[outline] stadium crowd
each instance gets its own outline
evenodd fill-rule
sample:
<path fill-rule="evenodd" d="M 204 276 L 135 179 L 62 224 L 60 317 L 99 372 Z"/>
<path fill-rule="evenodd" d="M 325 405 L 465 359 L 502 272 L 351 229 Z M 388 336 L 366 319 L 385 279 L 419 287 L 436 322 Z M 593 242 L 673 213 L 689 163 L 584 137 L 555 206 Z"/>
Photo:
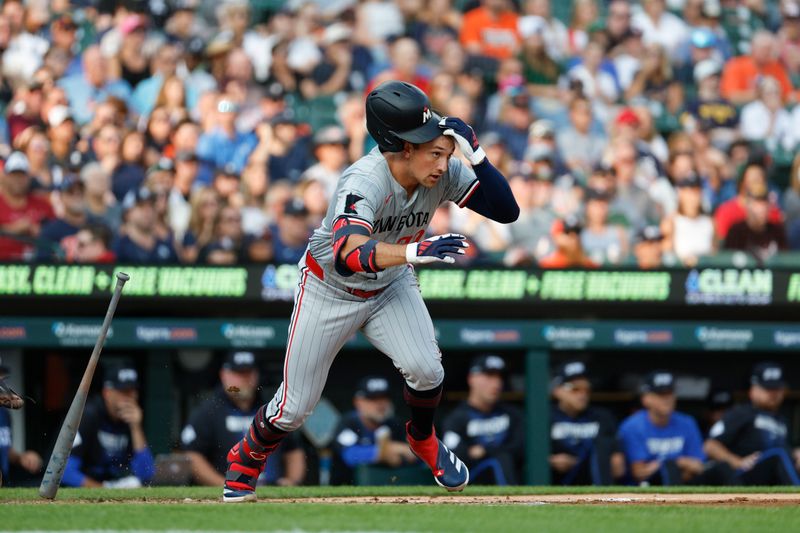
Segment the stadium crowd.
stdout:
<path fill-rule="evenodd" d="M 321 220 L 342 170 L 375 145 L 365 130 L 364 96 L 382 80 L 397 79 L 414 83 L 428 93 L 437 111 L 473 123 L 491 160 L 507 175 L 522 211 L 519 222 L 506 227 L 450 205 L 439 209 L 429 229 L 433 234 L 455 231 L 468 235 L 474 245 L 466 260 L 546 267 L 636 265 L 642 268 L 696 264 L 709 257 L 743 257 L 756 264 L 769 264 L 800 248 L 800 107 L 796 106 L 800 81 L 800 3 L 796 0 L 577 0 L 569 3 L 546 0 L 251 0 L 75 0 L 5 0 L 0 11 L 0 145 L 4 166 L 0 180 L 0 260 L 212 264 L 298 261 L 311 230 Z"/>

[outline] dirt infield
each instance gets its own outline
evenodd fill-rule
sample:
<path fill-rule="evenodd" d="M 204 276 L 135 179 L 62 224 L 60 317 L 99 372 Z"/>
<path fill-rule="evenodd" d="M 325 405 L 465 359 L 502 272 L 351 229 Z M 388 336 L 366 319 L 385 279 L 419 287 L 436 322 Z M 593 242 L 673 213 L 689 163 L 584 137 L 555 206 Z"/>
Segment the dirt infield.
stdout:
<path fill-rule="evenodd" d="M 763 493 L 675 494 L 610 493 L 600 494 L 502 495 L 387 496 L 316 497 L 300 498 L 261 498 L 257 503 L 264 504 L 316 504 L 347 505 L 383 504 L 434 505 L 679 505 L 768 507 L 779 506 L 800 506 L 800 494 Z M 83 501 L 71 499 L 41 500 L 6 500 L 6 504 L 48 504 L 52 505 L 81 503 L 104 504 L 114 503 L 139 504 L 209 504 L 222 503 L 221 499 L 211 498 L 145 498 L 121 499 L 110 498 L 101 500 Z"/>

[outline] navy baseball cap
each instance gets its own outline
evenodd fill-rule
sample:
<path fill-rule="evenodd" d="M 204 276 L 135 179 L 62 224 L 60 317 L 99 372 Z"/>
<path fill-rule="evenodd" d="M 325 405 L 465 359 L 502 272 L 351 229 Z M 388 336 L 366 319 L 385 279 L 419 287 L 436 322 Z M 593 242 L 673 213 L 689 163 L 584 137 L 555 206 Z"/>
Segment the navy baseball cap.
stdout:
<path fill-rule="evenodd" d="M 507 367 L 503 358 L 494 354 L 485 354 L 475 357 L 472 361 L 470 366 L 469 373 L 495 373 L 500 374 L 504 372 Z"/>
<path fill-rule="evenodd" d="M 222 366 L 225 369 L 238 372 L 248 371 L 257 368 L 255 353 L 248 351 L 232 351 L 227 354 Z"/>
<path fill-rule="evenodd" d="M 121 362 L 112 363 L 105 367 L 103 387 L 119 390 L 125 390 L 139 388 L 139 378 L 137 370 L 130 361 L 119 361 Z"/>
<path fill-rule="evenodd" d="M 726 409 L 734 404 L 733 394 L 730 391 L 722 389 L 715 389 L 710 392 L 707 402 L 709 407 L 712 409 Z"/>
<path fill-rule="evenodd" d="M 585 364 L 581 361 L 573 361 L 575 360 L 566 362 L 558 367 L 555 371 L 553 378 L 553 385 L 557 387 L 562 385 L 565 383 L 578 379 L 588 379 L 588 370 Z"/>
<path fill-rule="evenodd" d="M 386 378 L 379 376 L 366 376 L 360 380 L 356 389 L 355 397 L 371 399 L 389 397 L 389 384 Z"/>
<path fill-rule="evenodd" d="M 284 214 L 291 216 L 299 216 L 303 217 L 307 216 L 309 212 L 307 208 L 302 199 L 298 198 L 291 198 L 285 202 L 284 207 Z"/>
<path fill-rule="evenodd" d="M 778 364 L 773 362 L 764 362 L 756 365 L 753 370 L 751 377 L 751 384 L 759 386 L 766 389 L 774 390 L 783 388 L 787 385 L 782 367 Z"/>
<path fill-rule="evenodd" d="M 640 388 L 641 394 L 651 393 L 662 394 L 674 392 L 675 384 L 674 375 L 670 372 L 662 370 L 658 370 L 650 373 L 645 378 Z"/>
<path fill-rule="evenodd" d="M 664 236 L 661 230 L 658 226 L 654 225 L 642 227 L 637 233 L 636 236 L 636 242 L 660 242 L 663 240 Z"/>

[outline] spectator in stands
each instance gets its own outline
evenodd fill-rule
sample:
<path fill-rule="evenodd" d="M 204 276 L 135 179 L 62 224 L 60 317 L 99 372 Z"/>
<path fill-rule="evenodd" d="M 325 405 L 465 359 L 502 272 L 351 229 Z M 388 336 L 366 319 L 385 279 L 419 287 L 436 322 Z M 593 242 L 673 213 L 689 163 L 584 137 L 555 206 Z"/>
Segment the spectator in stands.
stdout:
<path fill-rule="evenodd" d="M 520 161 L 524 159 L 528 143 L 528 134 L 532 119 L 530 97 L 523 85 L 513 85 L 506 90 L 501 102 L 498 123 L 492 128 L 502 137 L 504 145 L 515 160 Z"/>
<path fill-rule="evenodd" d="M 97 162 L 87 163 L 82 169 L 80 175 L 84 188 L 84 195 L 87 215 L 91 218 L 99 220 L 115 232 L 119 229 L 121 223 L 122 209 L 111 190 L 111 181 L 109 173 Z"/>
<path fill-rule="evenodd" d="M 743 106 L 741 110 L 740 129 L 741 134 L 744 139 L 762 143 L 770 151 L 774 151 L 778 147 L 790 150 L 794 147 L 796 134 L 792 130 L 791 115 L 783 106 L 781 94 L 781 88 L 777 80 L 769 76 L 764 76 L 756 84 L 756 92 L 757 98 Z"/>
<path fill-rule="evenodd" d="M 463 18 L 460 33 L 460 40 L 468 54 L 502 60 L 510 57 L 518 51 L 519 44 L 518 21 L 518 16 L 512 9 L 507 0 L 481 0 L 481 6 L 467 12 Z"/>
<path fill-rule="evenodd" d="M 251 135 L 241 133 L 236 131 L 235 124 L 239 109 L 239 105 L 227 95 L 221 95 L 216 104 L 216 119 L 214 129 L 203 133 L 200 137 L 197 144 L 197 154 L 200 158 L 218 168 L 222 168 L 229 164 L 234 166 L 236 172 L 240 172 L 246 162 L 247 154 L 252 148 L 253 140 Z"/>
<path fill-rule="evenodd" d="M 136 14 L 129 14 L 121 21 L 117 28 L 120 41 L 115 54 L 109 58 L 108 68 L 110 75 L 117 79 L 121 79 L 127 82 L 130 87 L 134 89 L 150 75 L 150 64 L 149 59 L 145 53 L 146 49 L 145 44 L 147 33 L 147 24 L 144 16 Z"/>
<path fill-rule="evenodd" d="M 761 163 L 751 162 L 746 165 L 742 171 L 738 186 L 737 196 L 727 201 L 718 207 L 714 215 L 716 229 L 718 238 L 724 240 L 733 225 L 746 219 L 747 213 L 746 208 L 748 195 L 752 190 L 760 194 L 768 185 L 765 168 Z M 783 220 L 782 214 L 778 206 L 770 202 L 768 213 L 768 222 L 778 223 Z"/>
<path fill-rule="evenodd" d="M 609 222 L 609 203 L 612 197 L 611 190 L 588 188 L 585 195 L 585 225 L 580 235 L 581 245 L 585 253 L 593 263 L 600 265 L 607 264 L 619 264 L 628 254 L 628 239 L 624 229 L 617 225 Z"/>
<path fill-rule="evenodd" d="M 16 451 L 13 446 L 12 431 L 11 420 L 7 409 L 0 407 L 0 486 L 8 486 L 13 485 L 13 479 L 10 478 L 9 473 L 10 466 L 14 465 L 19 467 L 28 473 L 34 475 L 40 472 L 43 464 L 41 456 L 36 452 L 32 450 Z M 3 365 L 0 359 L 0 380 L 6 379 L 10 372 L 9 368 Z"/>
<path fill-rule="evenodd" d="M 671 373 L 666 371 L 656 371 L 647 375 L 640 389 L 643 408 L 623 421 L 618 430 L 618 437 L 627 461 L 630 474 L 633 482 L 663 485 L 697 484 L 702 485 L 729 485 L 733 479 L 733 470 L 722 462 L 706 466 L 706 456 L 703 450 L 703 441 L 696 421 L 689 415 L 676 411 L 675 379 Z"/>
<path fill-rule="evenodd" d="M 247 351 L 233 351 L 226 355 L 219 373 L 220 384 L 209 397 L 192 410 L 181 432 L 181 445 L 191 463 L 194 480 L 197 485 L 220 486 L 224 483 L 227 451 L 240 440 L 248 428 L 260 404 L 259 393 L 259 371 L 255 353 Z M 265 483 L 286 486 L 301 485 L 306 475 L 306 458 L 297 434 L 285 440 L 268 461 L 262 477 Z"/>
<path fill-rule="evenodd" d="M 331 484 L 353 484 L 355 480 L 355 470 L 362 465 L 378 465 L 392 467 L 399 467 L 416 463 L 416 458 L 406 442 L 405 430 L 402 424 L 393 414 L 393 404 L 390 398 L 388 381 L 383 376 L 366 376 L 359 381 L 353 400 L 354 410 L 346 414 L 341 421 L 333 443 L 334 459 Z"/>
<path fill-rule="evenodd" d="M 550 452 L 549 461 L 553 483 L 567 485 L 609 485 L 624 475 L 625 467 L 624 457 L 618 449 L 615 436 L 616 423 L 611 414 L 603 408 L 590 405 L 591 384 L 585 363 L 578 361 L 568 361 L 557 368 L 552 380 L 552 395 L 555 401 L 552 405 L 550 419 Z"/>
<path fill-rule="evenodd" d="M 762 265 L 779 251 L 786 249 L 786 235 L 784 226 L 782 222 L 769 222 L 769 215 L 770 203 L 767 188 L 762 186 L 748 190 L 745 202 L 746 214 L 745 219 L 732 225 L 725 239 L 723 248 L 727 250 L 741 250 L 753 256 Z"/>
<path fill-rule="evenodd" d="M 137 369 L 127 360 L 106 363 L 101 395 L 91 399 L 86 406 L 64 473 L 62 485 L 73 487 L 136 488 L 148 483 L 155 473 L 154 461 L 143 428 L 143 413 L 139 403 L 139 379 Z"/>
<path fill-rule="evenodd" d="M 690 267 L 695 266 L 700 257 L 710 255 L 715 252 L 715 240 L 713 219 L 703 212 L 702 197 L 702 181 L 695 173 L 675 180 L 675 186 L 678 193 L 678 207 L 676 212 L 664 218 L 661 224 L 665 240 L 665 248 L 673 252 L 679 261 L 684 265 Z"/>
<path fill-rule="evenodd" d="M 75 122 L 64 102 L 51 106 L 47 112 L 47 134 L 49 142 L 48 159 L 47 163 L 53 175 L 67 171 L 73 166 L 70 159 L 76 148 L 77 139 Z"/>
<path fill-rule="evenodd" d="M 787 384 L 781 365 L 765 361 L 755 366 L 751 375 L 749 395 L 750 402 L 731 408 L 711 429 L 704 448 L 710 458 L 728 465 L 736 471 L 736 480 L 743 485 L 800 485 L 797 469 L 800 464 L 800 453 L 789 446 L 787 421 L 779 412 L 786 396 Z"/>
<path fill-rule="evenodd" d="M 559 152 L 569 170 L 583 176 L 587 176 L 600 161 L 607 142 L 605 137 L 592 130 L 592 106 L 588 98 L 578 97 L 569 104 L 569 126 L 560 130 L 556 136 L 556 140 Z"/>
<path fill-rule="evenodd" d="M 522 3 L 522 14 L 524 15 L 521 20 L 534 17 L 540 17 L 545 23 L 545 27 L 543 35 L 550 57 L 557 61 L 561 61 L 567 59 L 568 34 L 567 29 L 563 22 L 553 15 L 551 7 L 551 0 L 526 0 Z"/>
<path fill-rule="evenodd" d="M 182 238 L 176 241 L 176 250 L 182 262 L 188 264 L 195 263 L 201 250 L 211 243 L 214 238 L 215 224 L 222 204 L 216 192 L 210 188 L 200 188 L 191 195 L 191 213 L 188 227 Z"/>
<path fill-rule="evenodd" d="M 108 69 L 107 60 L 102 54 L 99 46 L 93 45 L 85 49 L 82 54 L 83 71 L 62 79 L 59 84 L 66 92 L 69 102 L 71 114 L 76 120 L 78 124 L 82 125 L 90 121 L 97 106 L 111 96 L 119 98 L 126 103 L 130 97 L 131 87 L 123 80 L 109 80 L 108 75 Z"/>
<path fill-rule="evenodd" d="M 665 0 L 643 0 L 641 12 L 634 14 L 631 22 L 632 26 L 641 30 L 646 44 L 654 43 L 662 46 L 668 57 L 672 57 L 689 39 L 689 33 L 688 28 L 684 21 L 674 14 L 666 10 Z"/>
<path fill-rule="evenodd" d="M 610 206 L 611 216 L 617 218 L 635 230 L 660 219 L 660 214 L 655 203 L 651 199 L 647 191 L 638 185 L 639 180 L 638 155 L 634 144 L 630 139 L 618 138 L 610 146 L 610 158 L 611 174 L 614 178 L 615 199 Z"/>
<path fill-rule="evenodd" d="M 519 409 L 500 400 L 504 383 L 505 361 L 497 355 L 489 354 L 476 357 L 471 363 L 468 376 L 469 394 L 466 401 L 458 405 L 443 421 L 443 442 L 460 457 L 464 459 L 469 469 L 472 482 L 480 484 L 519 485 L 524 455 L 524 417 Z"/>
<path fill-rule="evenodd" d="M 35 248 L 34 243 L 39 236 L 42 225 L 56 216 L 47 198 L 30 192 L 31 179 L 27 159 L 21 152 L 12 152 L 5 162 L 0 182 L 0 232 L 5 235 L 0 238 L 0 260 L 25 260 L 31 257 Z"/>
<path fill-rule="evenodd" d="M 571 215 L 554 223 L 551 231 L 556 248 L 554 252 L 539 261 L 539 266 L 546 269 L 581 268 L 595 268 L 599 266 L 587 256 L 582 247 L 580 236 L 584 226 L 578 217 Z"/>
<path fill-rule="evenodd" d="M 45 261 L 61 255 L 73 255 L 75 243 L 74 235 L 84 226 L 91 221 L 87 212 L 87 206 L 85 198 L 85 185 L 77 175 L 66 175 L 58 188 L 58 196 L 61 207 L 61 214 L 43 225 L 40 234 L 41 244 L 39 250 L 39 257 Z"/>
<path fill-rule="evenodd" d="M 215 223 L 214 238 L 204 247 L 199 251 L 198 262 L 216 265 L 229 265 L 254 262 L 265 262 L 271 260 L 273 256 L 272 247 L 269 242 L 244 232 L 242 225 L 242 216 L 239 209 L 230 204 L 221 208 Z"/>
<path fill-rule="evenodd" d="M 126 195 L 122 203 L 124 224 L 122 229 L 123 233 L 116 241 L 113 246 L 114 252 L 120 262 L 143 263 L 172 263 L 177 262 L 177 256 L 171 240 L 162 238 L 155 234 L 157 221 L 155 204 L 156 196 L 148 188 L 142 187 L 131 191 Z"/>
<path fill-rule="evenodd" d="M 751 102 L 757 98 L 757 87 L 759 80 L 767 76 L 774 78 L 779 83 L 782 101 L 786 102 L 792 90 L 792 83 L 783 65 L 778 61 L 775 38 L 770 32 L 763 30 L 755 33 L 752 38 L 750 54 L 733 58 L 726 63 L 722 73 L 721 90 L 722 96 L 738 106 Z"/>
<path fill-rule="evenodd" d="M 634 242 L 634 257 L 635 263 L 639 269 L 646 270 L 658 269 L 664 266 L 664 247 L 663 243 L 664 237 L 658 226 L 653 225 L 651 226 L 646 226 L 637 231 Z"/>
<path fill-rule="evenodd" d="M 714 59 L 706 59 L 694 65 L 693 74 L 694 82 L 697 86 L 697 96 L 687 104 L 686 109 L 681 117 L 684 128 L 690 131 L 697 129 L 709 129 L 712 140 L 725 148 L 737 137 L 737 127 L 739 123 L 739 115 L 735 106 L 729 101 L 721 96 L 719 89 L 720 85 L 720 74 L 722 70 L 722 65 Z"/>
<path fill-rule="evenodd" d="M 519 57 L 523 64 L 525 81 L 528 89 L 534 97 L 557 98 L 559 93 L 557 83 L 560 76 L 563 72 L 563 66 L 550 56 L 545 41 L 546 22 L 543 18 L 536 16 L 522 17 L 519 22 L 519 30 L 522 41 L 521 51 Z"/>
<path fill-rule="evenodd" d="M 50 189 L 54 184 L 52 173 L 48 165 L 48 159 L 49 143 L 43 130 L 39 126 L 29 127 L 18 136 L 15 144 L 28 160 L 29 166 L 29 174 L 33 177 L 32 189 Z"/>
<path fill-rule="evenodd" d="M 607 11 L 605 19 L 605 29 L 607 45 L 606 52 L 608 56 L 615 57 L 620 53 L 620 46 L 631 37 L 635 32 L 641 39 L 641 30 L 631 28 L 631 4 L 626 0 L 611 0 L 607 6 Z"/>
<path fill-rule="evenodd" d="M 113 235 L 110 229 L 104 224 L 95 222 L 88 225 L 78 231 L 75 238 L 74 254 L 67 259 L 77 263 L 103 263 L 107 264 L 115 262 L 116 258 L 115 254 L 110 249 Z"/>
<path fill-rule="evenodd" d="M 310 231 L 307 218 L 309 214 L 308 210 L 302 200 L 298 198 L 292 198 L 285 203 L 282 214 L 275 224 L 271 226 L 270 230 L 274 252 L 274 260 L 279 263 L 295 264 L 300 260 L 305 252 Z"/>
<path fill-rule="evenodd" d="M 175 155 L 173 184 L 169 192 L 168 203 L 169 226 L 177 242 L 181 242 L 188 228 L 192 209 L 190 201 L 192 194 L 198 187 L 196 182 L 199 172 L 198 157 L 191 151 L 181 151 Z"/>
<path fill-rule="evenodd" d="M 667 96 L 667 90 L 673 78 L 673 74 L 669 56 L 666 53 L 664 47 L 657 43 L 649 43 L 647 47 L 639 69 L 634 76 L 624 95 L 626 100 L 630 101 L 639 98 L 643 98 L 648 100 L 665 104 Z M 657 2 L 663 0 L 651 0 Z"/>
<path fill-rule="evenodd" d="M 572 5 L 572 12 L 568 29 L 568 45 L 567 52 L 569 56 L 576 56 L 581 54 L 589 41 L 589 28 L 597 21 L 599 16 L 597 3 L 593 0 L 576 0 Z"/>
<path fill-rule="evenodd" d="M 313 137 L 313 154 L 318 162 L 306 170 L 300 178 L 304 180 L 317 180 L 324 185 L 326 199 L 331 199 L 337 183 L 348 163 L 347 147 L 349 146 L 349 140 L 344 130 L 337 126 L 328 126 L 315 133 Z"/>
<path fill-rule="evenodd" d="M 13 144 L 17 137 L 26 129 L 33 126 L 38 126 L 42 125 L 41 112 L 43 101 L 43 87 L 41 83 L 33 81 L 31 83 L 19 87 L 15 92 L 15 97 L 9 104 L 9 108 L 6 120 L 8 127 L 10 140 Z"/>
<path fill-rule="evenodd" d="M 589 100 L 593 106 L 595 115 L 602 120 L 607 120 L 611 115 L 613 106 L 619 97 L 619 91 L 616 80 L 609 72 L 602 68 L 604 51 L 601 43 L 592 40 L 584 49 L 581 62 L 572 67 L 567 73 L 567 78 L 574 82 L 580 82 L 581 94 Z"/>

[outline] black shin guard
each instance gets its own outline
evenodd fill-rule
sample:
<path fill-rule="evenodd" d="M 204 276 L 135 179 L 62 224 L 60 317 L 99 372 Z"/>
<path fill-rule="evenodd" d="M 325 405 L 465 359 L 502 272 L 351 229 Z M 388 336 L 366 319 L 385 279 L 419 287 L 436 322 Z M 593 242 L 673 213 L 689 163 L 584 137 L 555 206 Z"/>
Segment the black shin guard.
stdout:
<path fill-rule="evenodd" d="M 439 404 L 441 399 L 443 387 L 441 384 L 433 389 L 425 391 L 418 391 L 410 387 L 406 384 L 404 388 L 404 398 L 411 411 L 411 420 L 409 426 L 409 432 L 412 438 L 416 440 L 423 440 L 428 438 L 433 432 L 433 423 L 435 411 Z"/>

